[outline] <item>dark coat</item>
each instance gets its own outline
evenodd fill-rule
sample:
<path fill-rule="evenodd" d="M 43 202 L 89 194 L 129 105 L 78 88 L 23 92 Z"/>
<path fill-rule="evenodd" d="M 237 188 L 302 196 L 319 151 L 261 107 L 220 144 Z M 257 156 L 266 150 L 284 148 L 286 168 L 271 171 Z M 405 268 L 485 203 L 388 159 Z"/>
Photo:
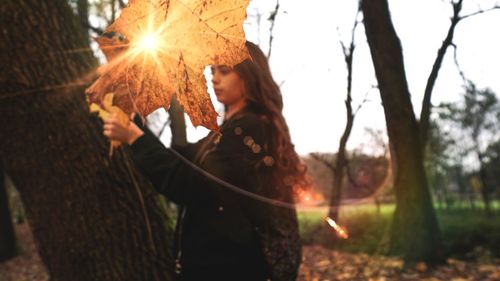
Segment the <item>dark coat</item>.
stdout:
<path fill-rule="evenodd" d="M 277 197 L 272 178 L 276 175 L 272 159 L 268 154 L 269 124 L 256 114 L 248 111 L 243 111 L 222 124 L 220 133 L 213 132 L 197 143 L 173 150 L 165 147 L 150 133 L 144 134 L 131 145 L 133 160 L 151 181 L 154 187 L 172 201 L 180 205 L 180 209 L 176 232 L 177 269 L 179 269 L 181 280 L 250 280 L 254 281 L 271 279 L 276 281 L 296 279 L 301 256 L 297 220 L 295 210 L 272 206 L 231 190 L 192 166 L 179 155 L 177 151 L 205 171 L 216 177 L 252 193 L 270 198 Z M 291 202 L 291 188 L 285 199 Z"/>

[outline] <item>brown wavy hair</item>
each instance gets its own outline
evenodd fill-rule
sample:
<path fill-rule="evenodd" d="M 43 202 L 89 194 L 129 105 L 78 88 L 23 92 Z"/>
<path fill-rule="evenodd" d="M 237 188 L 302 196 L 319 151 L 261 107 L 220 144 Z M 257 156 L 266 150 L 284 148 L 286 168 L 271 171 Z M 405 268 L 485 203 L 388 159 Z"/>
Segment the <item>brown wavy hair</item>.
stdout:
<path fill-rule="evenodd" d="M 277 170 L 275 180 L 278 187 L 283 186 L 287 186 L 295 188 L 303 188 L 309 186 L 309 181 L 306 175 L 306 166 L 302 163 L 300 158 L 296 152 L 292 143 L 288 127 L 282 113 L 283 107 L 283 101 L 281 91 L 277 83 L 275 82 L 271 73 L 267 58 L 257 45 L 247 41 L 246 46 L 251 57 L 243 62 L 235 66 L 234 69 L 245 83 L 245 96 L 248 102 L 247 106 L 253 111 L 260 115 L 271 124 L 271 138 L 269 150 L 274 159 Z"/>

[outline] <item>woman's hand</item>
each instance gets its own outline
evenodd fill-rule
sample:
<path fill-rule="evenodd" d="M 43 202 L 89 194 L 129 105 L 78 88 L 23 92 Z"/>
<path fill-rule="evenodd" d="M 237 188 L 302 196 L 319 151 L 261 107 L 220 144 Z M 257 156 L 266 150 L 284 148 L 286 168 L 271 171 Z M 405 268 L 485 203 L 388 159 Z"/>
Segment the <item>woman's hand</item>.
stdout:
<path fill-rule="evenodd" d="M 141 136 L 145 133 L 134 123 L 130 122 L 125 126 L 119 122 L 117 114 L 113 113 L 105 120 L 104 125 L 104 129 L 103 134 L 111 140 L 118 141 L 122 143 L 126 143 L 130 145 Z"/>

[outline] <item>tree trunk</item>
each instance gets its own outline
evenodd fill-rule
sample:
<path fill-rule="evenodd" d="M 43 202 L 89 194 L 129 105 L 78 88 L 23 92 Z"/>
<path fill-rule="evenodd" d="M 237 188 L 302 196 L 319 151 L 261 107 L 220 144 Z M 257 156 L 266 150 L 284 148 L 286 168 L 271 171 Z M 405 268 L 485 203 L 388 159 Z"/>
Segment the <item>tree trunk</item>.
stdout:
<path fill-rule="evenodd" d="M 363 0 L 362 5 L 366 33 L 379 86 L 380 93 L 384 109 L 389 138 L 391 143 L 394 147 L 392 157 L 396 166 L 395 180 L 394 184 L 396 199 L 396 208 L 392 225 L 390 231 L 389 253 L 403 256 L 406 262 L 424 261 L 432 264 L 443 261 L 443 256 L 438 225 L 431 198 L 424 170 L 419 131 L 411 102 L 405 75 L 401 46 L 391 21 L 387 0 Z"/>
<path fill-rule="evenodd" d="M 83 91 L 85 85 L 81 79 L 89 74 L 96 65 L 86 41 L 87 36 L 65 0 L 5 0 L 0 7 L 0 63 L 5 66 L 0 71 L 0 152 L 1 166 L 5 169 L 20 192 L 40 255 L 53 281 L 81 280 L 172 280 L 173 259 L 169 244 L 172 233 L 168 227 L 166 214 L 161 212 L 151 187 L 135 169 L 125 148 L 114 151 L 112 160 L 108 156 L 108 143 L 102 134 L 102 127 L 97 117 L 90 115 Z"/>
<path fill-rule="evenodd" d="M 330 196 L 330 200 L 329 217 L 337 221 L 338 221 L 339 217 L 339 212 L 342 193 L 342 184 L 347 164 L 346 149 L 346 145 L 352 130 L 354 120 L 354 116 L 352 112 L 351 101 L 351 97 L 349 92 L 346 102 L 347 114 L 347 121 L 345 129 L 340 141 L 337 156 L 335 162 L 335 168 L 333 182 L 333 188 Z"/>
<path fill-rule="evenodd" d="M 174 95 L 172 98 L 169 110 L 168 110 L 170 121 L 170 127 L 172 135 L 171 145 L 185 146 L 187 143 L 186 126 L 183 108 L 182 107 Z"/>
<path fill-rule="evenodd" d="M 339 143 L 338 153 L 336 158 L 333 182 L 333 188 L 330 197 L 329 217 L 338 222 L 342 195 L 342 186 L 344 175 L 346 171 L 347 161 L 346 150 L 346 146 L 352 130 L 355 116 L 352 107 L 352 88 L 353 66 L 353 58 L 355 47 L 354 41 L 356 28 L 358 24 L 357 17 L 359 13 L 359 8 L 355 21 L 351 34 L 351 41 L 348 49 L 341 40 L 347 71 L 347 87 L 345 104 L 346 106 L 346 125 Z"/>
<path fill-rule="evenodd" d="M 0 171 L 0 262 L 5 261 L 13 257 L 17 254 L 16 247 L 16 243 L 15 234 L 9 207 L 8 196 L 6 189 L 4 173 Z"/>
<path fill-rule="evenodd" d="M 90 28 L 89 16 L 88 12 L 89 8 L 89 5 L 88 0 L 78 0 L 77 3 L 77 7 L 78 17 L 82 26 L 84 30 L 86 30 Z M 91 43 L 90 42 L 90 38 L 88 36 L 87 38 L 87 44 Z"/>
<path fill-rule="evenodd" d="M 485 163 L 483 154 L 479 151 L 479 144 L 476 144 L 476 151 L 480 167 L 479 168 L 479 176 L 481 183 L 481 195 L 483 200 L 484 206 L 485 214 L 487 217 L 491 217 L 493 213 L 492 214 L 491 201 L 491 189 L 489 188 L 489 184 L 487 179 L 487 175 L 484 162 Z"/>

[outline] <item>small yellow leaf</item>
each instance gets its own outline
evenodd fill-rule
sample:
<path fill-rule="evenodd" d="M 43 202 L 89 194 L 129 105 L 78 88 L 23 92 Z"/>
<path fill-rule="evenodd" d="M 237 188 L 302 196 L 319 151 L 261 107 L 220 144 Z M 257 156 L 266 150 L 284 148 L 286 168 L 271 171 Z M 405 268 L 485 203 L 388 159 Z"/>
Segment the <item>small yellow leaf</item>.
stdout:
<path fill-rule="evenodd" d="M 100 108 L 101 110 L 100 106 L 94 103 L 90 104 L 90 112 L 99 112 Z"/>
<path fill-rule="evenodd" d="M 107 112 L 98 105 L 94 103 L 93 102 L 90 106 L 90 112 L 97 112 L 99 117 L 104 121 L 105 119 L 106 121 L 109 116 L 109 113 Z"/>
<path fill-rule="evenodd" d="M 112 93 L 107 93 L 104 97 L 102 101 L 103 107 L 107 110 L 113 106 L 113 100 L 114 94 Z"/>
<path fill-rule="evenodd" d="M 114 113 L 117 117 L 120 124 L 126 127 L 129 125 L 130 121 L 128 116 L 118 107 L 113 105 L 113 101 L 114 93 L 109 93 L 104 96 L 102 103 L 103 108 L 97 104 L 94 103 L 90 104 L 90 112 L 97 112 L 100 118 L 104 121 L 108 119 L 110 115 Z M 118 147 L 122 144 L 118 141 L 112 140 L 110 144 L 110 150 L 109 155 L 112 156 L 113 149 Z"/>

